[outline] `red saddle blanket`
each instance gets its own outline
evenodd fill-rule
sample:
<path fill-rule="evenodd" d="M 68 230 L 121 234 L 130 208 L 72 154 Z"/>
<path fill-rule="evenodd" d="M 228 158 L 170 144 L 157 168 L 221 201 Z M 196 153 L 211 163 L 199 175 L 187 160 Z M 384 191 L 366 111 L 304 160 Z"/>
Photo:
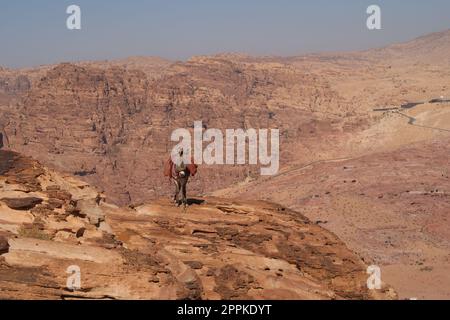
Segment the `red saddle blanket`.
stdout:
<path fill-rule="evenodd" d="M 164 169 L 164 176 L 168 177 L 172 177 L 172 172 L 176 170 L 174 170 L 175 165 L 171 159 L 170 157 L 165 164 Z M 193 157 L 191 160 L 192 163 L 187 165 L 186 166 L 191 176 L 195 176 L 197 172 L 198 166 L 199 165 L 194 164 Z"/>

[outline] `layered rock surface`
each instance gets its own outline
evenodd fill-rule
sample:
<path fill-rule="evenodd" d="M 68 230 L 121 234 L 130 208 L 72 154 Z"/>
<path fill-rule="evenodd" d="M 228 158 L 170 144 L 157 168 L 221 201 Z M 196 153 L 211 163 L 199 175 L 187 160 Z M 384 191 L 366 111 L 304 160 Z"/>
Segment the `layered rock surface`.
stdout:
<path fill-rule="evenodd" d="M 5 299 L 285 299 L 370 299 L 395 297 L 393 290 L 386 286 L 381 290 L 369 291 L 366 286 L 366 265 L 334 235 L 295 212 L 274 204 L 263 202 L 238 202 L 213 198 L 190 200 L 190 206 L 184 211 L 163 200 L 135 207 L 121 208 L 105 203 L 102 195 L 86 184 L 71 177 L 58 174 L 42 166 L 37 162 L 14 153 L 0 151 L 0 298 Z M 67 280 L 72 274 L 68 273 L 74 266 L 80 270 L 81 289 L 71 290 L 67 288 Z M 22 201 L 33 208 L 15 205 Z M 42 200 L 30 202 L 30 198 Z"/>

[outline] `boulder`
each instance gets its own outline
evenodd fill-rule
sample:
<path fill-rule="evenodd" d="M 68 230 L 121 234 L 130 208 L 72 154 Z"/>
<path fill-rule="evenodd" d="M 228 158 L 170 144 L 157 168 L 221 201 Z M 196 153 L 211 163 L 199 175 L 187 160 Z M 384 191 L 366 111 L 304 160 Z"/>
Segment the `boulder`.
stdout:
<path fill-rule="evenodd" d="M 33 209 L 36 205 L 43 203 L 43 199 L 35 197 L 27 197 L 25 198 L 4 198 L 0 199 L 0 201 L 4 202 L 8 207 L 14 210 L 24 210 L 24 211 Z"/>
<path fill-rule="evenodd" d="M 1 236 L 0 237 L 0 255 L 4 254 L 8 252 L 9 248 L 8 240 L 5 237 Z"/>

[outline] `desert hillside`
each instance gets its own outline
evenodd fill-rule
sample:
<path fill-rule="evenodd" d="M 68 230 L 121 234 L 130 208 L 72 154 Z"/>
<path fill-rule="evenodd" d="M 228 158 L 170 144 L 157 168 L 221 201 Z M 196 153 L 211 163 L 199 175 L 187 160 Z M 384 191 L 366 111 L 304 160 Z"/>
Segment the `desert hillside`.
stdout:
<path fill-rule="evenodd" d="M 361 103 L 360 112 L 365 112 L 370 121 L 369 125 L 354 132 L 343 142 L 319 156 L 289 163 L 277 176 L 244 181 L 211 193 L 218 196 L 263 199 L 280 203 L 300 212 L 335 233 L 350 247 L 372 263 L 382 267 L 383 278 L 398 290 L 400 298 L 437 299 L 448 299 L 450 279 L 447 274 L 450 263 L 449 176 L 450 164 L 448 154 L 450 127 L 450 108 L 448 80 L 448 58 L 445 53 L 450 49 L 449 30 L 422 37 L 410 42 L 348 56 L 314 57 L 314 70 L 322 59 L 332 59 L 329 65 L 336 69 L 335 60 L 350 67 L 346 80 L 342 82 L 342 73 L 327 76 L 336 91 Z M 365 75 L 355 72 L 353 59 L 372 59 L 374 66 L 386 66 L 384 75 L 369 74 Z"/>
<path fill-rule="evenodd" d="M 168 138 L 174 129 L 192 127 L 195 120 L 202 120 L 205 128 L 280 128 L 282 136 L 281 162 L 283 167 L 295 162 L 304 163 L 326 157 L 337 157 L 351 152 L 345 146 L 348 138 L 376 123 L 380 117 L 371 110 L 410 102 L 425 101 L 448 94 L 450 79 L 450 70 L 442 59 L 418 60 L 440 54 L 449 44 L 448 30 L 404 44 L 367 52 L 282 58 L 272 57 L 258 58 L 242 55 L 223 55 L 195 57 L 185 62 L 171 62 L 154 58 L 132 58 L 118 61 L 88 62 L 47 66 L 25 70 L 1 70 L 0 75 L 0 109 L 2 116 L 0 125 L 11 149 L 30 155 L 56 169 L 76 175 L 105 191 L 110 201 L 120 205 L 146 201 L 168 195 L 169 185 L 161 178 L 160 169 L 172 145 Z M 201 178 L 192 182 L 192 189 L 196 194 L 208 192 L 257 176 L 258 168 L 221 166 L 202 169 Z M 365 154 L 367 145 L 359 145 L 353 153 Z"/>
<path fill-rule="evenodd" d="M 263 181 L 242 183 L 225 190 L 217 191 L 212 194 L 223 197 L 234 197 L 238 194 L 241 199 L 263 199 L 280 203 L 306 216 L 329 230 L 331 230 L 353 250 L 365 258 L 368 263 L 378 265 L 382 268 L 383 279 L 394 286 L 401 298 L 440 299 L 448 299 L 450 293 L 448 287 L 450 280 L 447 272 L 450 265 L 450 192 L 448 145 L 449 139 L 442 141 L 432 141 L 425 143 L 416 143 L 391 151 L 382 152 L 354 158 L 332 159 L 291 168 L 278 176 Z"/>
<path fill-rule="evenodd" d="M 120 208 L 105 202 L 103 196 L 88 185 L 72 177 L 58 174 L 42 166 L 37 162 L 16 153 L 0 151 L 0 299 L 323 299 L 387 299 L 396 297 L 394 291 L 385 285 L 382 290 L 367 290 L 366 264 L 334 235 L 296 212 L 267 202 L 222 200 L 217 198 L 192 199 L 187 212 L 163 200 L 135 207 Z M 67 289 L 67 268 L 79 267 L 81 281 L 79 290 Z"/>
<path fill-rule="evenodd" d="M 370 297 L 358 285 L 345 288 L 335 287 L 335 264 L 340 266 L 339 272 L 348 273 L 347 265 L 327 260 L 327 237 L 342 241 L 368 264 L 376 264 L 382 267 L 382 278 L 396 289 L 402 299 L 450 298 L 450 279 L 447 274 L 450 263 L 449 215 L 450 165 L 448 154 L 450 127 L 450 31 L 446 30 L 402 43 L 360 52 L 316 54 L 293 57 L 253 57 L 241 54 L 225 54 L 193 57 L 186 61 L 169 61 L 157 58 L 136 57 L 117 61 L 89 61 L 45 66 L 23 70 L 0 69 L 0 146 L 33 157 L 49 169 L 77 179 L 74 195 L 89 184 L 103 195 L 92 212 L 106 211 L 115 245 L 141 250 L 144 243 L 162 243 L 170 247 L 168 239 L 188 239 L 167 251 L 184 261 L 183 251 L 195 254 L 184 247 L 185 243 L 214 244 L 219 241 L 227 250 L 295 263 L 289 252 L 319 260 L 320 269 L 328 270 L 324 275 L 306 271 L 314 286 L 321 286 L 317 297 Z M 180 223 L 179 213 L 162 200 L 172 192 L 172 186 L 162 174 L 162 167 L 174 143 L 169 141 L 173 129 L 190 128 L 201 119 L 205 128 L 231 129 L 279 128 L 281 137 L 280 172 L 272 177 L 261 177 L 256 166 L 200 166 L 199 173 L 189 184 L 189 196 L 205 197 L 203 203 L 193 203 Z M 203 271 L 234 264 L 235 256 L 216 258 L 214 250 L 208 248 L 194 251 L 205 266 L 195 272 L 203 280 Z M 223 232 L 202 225 L 199 233 L 187 231 L 201 223 L 200 217 L 218 219 L 225 215 L 219 224 Z M 263 297 L 271 291 L 262 285 L 242 293 L 237 297 Z M 278 291 L 279 297 L 310 297 L 302 284 L 299 290 Z M 249 271 L 256 260 L 246 261 L 245 273 L 257 282 L 266 279 L 257 272 Z M 44 201 L 37 206 L 48 207 L 45 183 L 36 197 Z M 227 297 L 225 292 L 203 290 L 202 297 Z M 13 240 L 10 249 L 30 246 L 29 240 Z M 271 217 L 295 236 L 282 236 Z M 148 224 L 159 232 L 147 234 L 137 226 Z M 280 243 L 300 246 L 283 251 Z M 212 289 L 211 279 L 205 276 L 204 286 Z M 315 228 L 311 240 L 304 228 Z M 333 252 L 350 250 L 332 245 Z M 260 200 L 278 203 L 286 209 L 264 202 Z M 257 234 L 253 239 L 241 239 L 249 234 Z M 292 281 L 302 281 L 294 271 Z M 69 231 L 64 241 L 73 241 Z M 120 229 L 128 224 L 128 218 L 131 231 Z M 100 226 L 90 227 L 98 235 Z M 302 241 L 320 242 L 305 246 Z M 258 220 L 260 225 L 252 225 L 249 221 Z M 362 279 L 350 272 L 352 279 Z M 359 273 L 365 266 L 358 264 Z"/>

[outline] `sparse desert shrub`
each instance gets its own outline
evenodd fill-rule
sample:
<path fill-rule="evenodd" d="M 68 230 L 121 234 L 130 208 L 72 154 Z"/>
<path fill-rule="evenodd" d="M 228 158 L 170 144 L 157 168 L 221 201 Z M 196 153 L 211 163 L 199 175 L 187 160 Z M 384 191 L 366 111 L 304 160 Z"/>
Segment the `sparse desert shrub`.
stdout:
<path fill-rule="evenodd" d="M 30 227 L 21 227 L 19 230 L 19 236 L 23 238 L 29 238 L 43 240 L 51 240 L 52 236 L 46 233 L 37 226 L 35 225 L 34 225 Z"/>

